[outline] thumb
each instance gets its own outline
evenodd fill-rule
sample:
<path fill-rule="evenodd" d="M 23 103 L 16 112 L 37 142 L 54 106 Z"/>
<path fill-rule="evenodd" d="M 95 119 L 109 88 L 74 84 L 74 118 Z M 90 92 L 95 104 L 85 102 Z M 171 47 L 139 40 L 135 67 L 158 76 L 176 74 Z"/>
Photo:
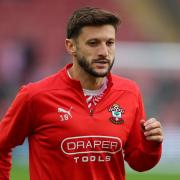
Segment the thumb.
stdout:
<path fill-rule="evenodd" d="M 140 123 L 141 128 L 143 132 L 145 131 L 145 127 L 144 123 L 147 122 L 145 120 L 141 120 Z"/>

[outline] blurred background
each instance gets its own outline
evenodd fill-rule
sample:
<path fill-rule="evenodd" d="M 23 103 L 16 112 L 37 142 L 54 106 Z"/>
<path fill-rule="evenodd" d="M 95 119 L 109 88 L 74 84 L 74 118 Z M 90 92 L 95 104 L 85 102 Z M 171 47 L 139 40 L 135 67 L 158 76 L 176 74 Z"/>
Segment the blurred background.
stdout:
<path fill-rule="evenodd" d="M 143 176 L 138 176 L 138 179 L 148 179 L 148 176 L 153 177 L 152 175 L 164 175 L 174 180 L 180 178 L 179 170 L 180 164 L 180 0 L 80 0 L 52 0 L 0 0 L 0 119 L 1 119 L 21 85 L 36 81 L 59 70 L 67 63 L 72 62 L 66 51 L 64 45 L 64 41 L 66 37 L 66 24 L 69 17 L 75 9 L 86 6 L 91 6 L 103 8 L 112 11 L 121 17 L 122 23 L 117 34 L 117 46 L 116 61 L 113 68 L 113 72 L 121 76 L 127 77 L 136 81 L 141 88 L 148 117 L 157 117 L 161 122 L 164 128 L 164 134 L 163 155 L 159 164 L 153 169 Z M 13 166 L 12 179 L 27 179 L 28 149 L 27 140 L 23 145 L 14 149 L 13 154 L 14 165 Z M 128 178 L 135 180 L 137 172 L 132 171 L 127 165 Z"/>

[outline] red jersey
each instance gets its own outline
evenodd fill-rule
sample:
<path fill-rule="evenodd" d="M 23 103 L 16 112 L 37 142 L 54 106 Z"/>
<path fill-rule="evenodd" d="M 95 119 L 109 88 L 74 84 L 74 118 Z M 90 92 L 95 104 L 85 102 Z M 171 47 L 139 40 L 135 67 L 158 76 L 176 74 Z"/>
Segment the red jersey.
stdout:
<path fill-rule="evenodd" d="M 129 80 L 110 74 L 108 76 L 108 85 L 104 95 L 100 102 L 94 107 L 93 111 L 89 111 L 83 91 L 79 81 L 70 79 L 67 74 L 67 70 L 71 65 L 68 66 L 54 75 L 35 83 L 31 83 L 21 89 L 17 96 L 4 117 L 0 123 L 0 180 L 9 180 L 9 174 L 11 163 L 11 158 L 10 153 L 12 148 L 23 143 L 24 139 L 28 136 L 29 146 L 30 180 L 70 180 L 74 179 L 81 180 L 125 180 L 125 175 L 124 160 L 126 160 L 130 167 L 138 171 L 144 171 L 154 167 L 159 160 L 161 155 L 161 145 L 157 143 L 146 141 L 141 130 L 140 124 L 140 120 L 145 118 L 142 100 L 139 90 L 135 83 Z"/>

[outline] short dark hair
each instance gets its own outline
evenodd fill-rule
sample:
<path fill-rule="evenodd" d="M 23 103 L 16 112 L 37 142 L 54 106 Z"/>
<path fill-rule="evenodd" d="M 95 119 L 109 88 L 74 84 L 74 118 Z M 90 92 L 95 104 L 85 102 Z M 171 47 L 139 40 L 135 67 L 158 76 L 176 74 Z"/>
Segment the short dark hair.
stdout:
<path fill-rule="evenodd" d="M 89 7 L 85 7 L 75 11 L 70 18 L 67 25 L 67 38 L 76 38 L 78 37 L 80 33 L 82 28 L 86 26 L 98 26 L 111 24 L 117 31 L 117 27 L 121 22 L 118 16 L 108 11 L 98 8 Z"/>

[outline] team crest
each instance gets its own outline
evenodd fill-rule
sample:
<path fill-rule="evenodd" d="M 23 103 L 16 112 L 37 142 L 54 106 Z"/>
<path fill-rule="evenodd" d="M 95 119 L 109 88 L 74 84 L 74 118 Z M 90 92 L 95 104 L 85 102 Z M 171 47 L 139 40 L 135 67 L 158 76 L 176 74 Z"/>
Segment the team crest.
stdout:
<path fill-rule="evenodd" d="M 112 118 L 111 116 L 110 119 L 114 124 L 120 124 L 124 123 L 124 119 L 123 121 L 122 116 L 124 114 L 125 110 L 121 108 L 118 104 L 114 104 L 109 108 L 109 112 L 113 113 L 112 114 Z"/>

